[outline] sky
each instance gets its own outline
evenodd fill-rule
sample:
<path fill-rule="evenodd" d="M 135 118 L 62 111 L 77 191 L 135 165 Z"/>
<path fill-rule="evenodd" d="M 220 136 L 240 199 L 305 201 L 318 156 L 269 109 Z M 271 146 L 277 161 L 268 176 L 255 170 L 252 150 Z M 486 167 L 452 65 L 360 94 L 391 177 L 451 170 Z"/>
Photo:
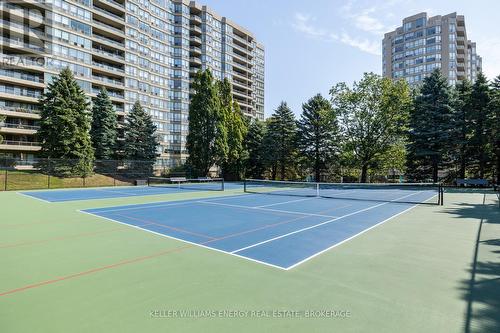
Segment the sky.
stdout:
<path fill-rule="evenodd" d="M 345 82 L 349 84 L 360 79 L 364 72 L 374 72 L 381 75 L 381 44 L 384 33 L 388 32 L 401 25 L 403 18 L 421 12 L 428 12 L 430 16 L 443 15 L 454 12 L 465 16 L 467 38 L 477 42 L 477 53 L 483 57 L 483 71 L 489 79 L 500 75 L 500 34 L 496 24 L 500 10 L 500 0 L 477 0 L 473 1 L 455 0 L 325 0 L 198 0 L 199 3 L 210 7 L 220 15 L 225 16 L 254 33 L 257 39 L 265 45 L 266 54 L 265 91 L 265 111 L 266 117 L 270 116 L 282 100 L 286 102 L 298 116 L 302 109 L 302 104 L 315 95 L 321 92 L 326 98 L 331 87 L 339 82 Z"/>

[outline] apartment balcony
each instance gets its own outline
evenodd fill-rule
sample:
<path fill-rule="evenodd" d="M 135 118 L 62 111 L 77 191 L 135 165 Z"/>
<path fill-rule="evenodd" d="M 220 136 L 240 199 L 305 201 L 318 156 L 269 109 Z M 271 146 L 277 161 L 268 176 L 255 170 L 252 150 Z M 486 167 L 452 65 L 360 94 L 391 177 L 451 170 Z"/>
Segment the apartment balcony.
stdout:
<path fill-rule="evenodd" d="M 196 57 L 190 57 L 190 65 L 196 65 L 201 66 L 202 64 L 202 63 L 201 59 L 200 59 Z"/>
<path fill-rule="evenodd" d="M 117 53 L 110 52 L 100 48 L 93 47 L 92 51 L 104 57 L 109 58 L 120 61 L 124 61 L 125 59 L 124 55 Z"/>
<path fill-rule="evenodd" d="M 465 52 L 465 46 L 463 45 L 457 45 L 457 53 L 460 53 L 464 54 Z"/>
<path fill-rule="evenodd" d="M 190 49 L 191 54 L 198 55 L 198 56 L 202 54 L 202 52 L 201 48 L 195 46 L 191 46 Z"/>
<path fill-rule="evenodd" d="M 248 67 L 247 67 L 239 64 L 235 62 L 233 62 L 232 67 L 233 65 L 233 70 L 235 70 L 236 69 L 241 71 L 242 72 L 250 73 L 251 68 L 250 70 Z"/>
<path fill-rule="evenodd" d="M 109 96 L 109 97 L 113 98 L 117 98 L 122 99 L 124 98 L 124 93 L 122 92 L 110 91 L 108 90 L 107 92 Z M 93 88 L 92 91 L 92 93 L 96 95 L 99 94 L 100 90 L 101 89 Z"/>
<path fill-rule="evenodd" d="M 235 34 L 233 34 L 233 40 L 235 40 L 245 45 L 249 45 L 250 43 L 250 41 L 246 40 L 248 39 L 242 37 Z"/>
<path fill-rule="evenodd" d="M 125 4 L 112 0 L 93 0 L 94 4 L 99 3 L 108 5 L 117 10 L 125 11 Z"/>
<path fill-rule="evenodd" d="M 108 38 L 107 37 L 95 34 L 94 33 L 92 37 L 94 38 L 94 39 L 112 46 L 119 47 L 120 49 L 124 49 L 125 45 L 124 42 L 119 41 Z"/>
<path fill-rule="evenodd" d="M 121 16 L 109 10 L 103 8 L 97 7 L 94 3 L 93 10 L 95 11 L 99 14 L 108 19 L 110 19 L 116 22 L 124 23 L 126 21 L 125 20 L 124 16 Z"/>
<path fill-rule="evenodd" d="M 40 119 L 40 111 L 36 109 L 29 109 L 25 108 L 15 107 L 0 106 L 0 115 L 5 116 L 18 118 L 31 119 L 36 120 Z"/>
<path fill-rule="evenodd" d="M 25 8 L 14 3 L 16 2 L 11 3 L 7 2 L 2 5 L 3 12 L 7 12 L 11 18 L 16 17 L 21 20 L 33 27 L 39 26 L 43 24 L 45 19 L 43 15 L 40 15 L 38 11 L 30 11 L 29 15 L 25 15 Z"/>
<path fill-rule="evenodd" d="M 28 85 L 37 88 L 44 88 L 45 86 L 43 77 L 29 74 L 6 70 L 0 69 L 0 81 L 5 81 L 3 82 L 22 85 Z"/>
<path fill-rule="evenodd" d="M 22 151 L 33 152 L 40 151 L 41 149 L 41 144 L 38 142 L 18 141 L 8 140 L 4 140 L 0 145 L 0 150 L 17 151 Z"/>
<path fill-rule="evenodd" d="M 92 78 L 93 79 L 97 81 L 121 87 L 123 87 L 124 84 L 122 80 L 119 80 L 111 78 L 100 76 L 93 75 Z"/>
<path fill-rule="evenodd" d="M 16 134 L 23 135 L 34 135 L 40 127 L 41 126 L 26 125 L 22 124 L 6 123 L 0 123 L 0 133 Z"/>
<path fill-rule="evenodd" d="M 190 67 L 190 76 L 194 76 L 199 72 L 200 68 L 201 67 Z M 189 83 L 192 84 L 192 82 Z"/>
<path fill-rule="evenodd" d="M 251 51 L 249 49 L 239 45 L 240 44 L 234 44 L 233 42 L 232 46 L 234 50 L 235 49 L 241 52 L 246 55 L 251 55 Z"/>
<path fill-rule="evenodd" d="M 190 32 L 193 33 L 194 33 L 199 36 L 202 34 L 202 29 L 199 27 L 195 25 L 191 25 L 190 28 Z"/>
<path fill-rule="evenodd" d="M 110 71 L 116 73 L 125 73 L 124 69 L 117 67 L 116 67 L 93 61 L 92 64 L 92 65 L 101 69 L 106 69 L 104 70 Z"/>
<path fill-rule="evenodd" d="M 200 16 L 196 15 L 192 15 L 194 14 L 190 15 L 190 24 L 202 25 L 200 24 L 202 24 L 202 20 Z"/>
<path fill-rule="evenodd" d="M 456 40 L 457 40 L 457 44 L 461 45 L 465 45 L 466 41 L 465 37 L 458 36 Z"/>
<path fill-rule="evenodd" d="M 201 46 L 202 44 L 202 39 L 198 37 L 194 36 L 190 36 L 190 43 L 193 45 L 197 46 Z"/>
<path fill-rule="evenodd" d="M 465 26 L 462 26 L 460 25 L 456 27 L 456 31 L 458 36 L 465 36 Z"/>
<path fill-rule="evenodd" d="M 97 29 L 105 32 L 110 34 L 117 35 L 120 37 L 124 37 L 125 36 L 125 32 L 121 29 L 105 23 L 95 19 L 93 19 L 93 23 L 94 25 L 93 29 L 95 30 Z"/>

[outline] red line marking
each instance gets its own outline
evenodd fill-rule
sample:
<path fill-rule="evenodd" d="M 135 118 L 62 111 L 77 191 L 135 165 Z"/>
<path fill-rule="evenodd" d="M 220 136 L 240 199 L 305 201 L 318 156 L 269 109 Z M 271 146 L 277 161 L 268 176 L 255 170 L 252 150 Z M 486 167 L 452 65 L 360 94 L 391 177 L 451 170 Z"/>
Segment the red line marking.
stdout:
<path fill-rule="evenodd" d="M 188 244 L 183 246 L 149 255 L 122 261 L 115 264 L 108 265 L 92 269 L 78 273 L 57 278 L 37 283 L 0 293 L 0 297 L 35 288 L 75 278 L 118 267 L 158 257 L 164 255 L 184 250 L 190 248 L 197 246 L 193 244 Z M 217 238 L 198 244 L 199 245 L 203 245 L 241 235 L 241 234 L 248 233 L 271 227 L 275 225 L 289 223 L 307 217 L 307 216 L 299 217 L 299 218 L 261 227 L 237 233 L 232 234 Z"/>
<path fill-rule="evenodd" d="M 53 279 L 29 285 L 15 289 L 0 293 L 0 297 L 30 289 L 36 288 L 42 286 L 78 277 L 87 275 L 105 270 L 114 268 L 133 263 L 139 262 L 161 256 L 166 254 L 171 253 L 195 246 L 193 245 L 186 245 L 184 246 L 175 248 L 149 255 L 123 261 L 117 263 L 96 268 L 74 274 L 60 277 Z"/>
<path fill-rule="evenodd" d="M 123 227 L 119 227 L 102 231 L 78 234 L 74 235 L 57 237 L 40 240 L 36 241 L 24 242 L 0 245 L 0 249 L 11 248 L 17 247 L 37 244 L 41 244 L 53 241 L 60 241 L 75 238 L 98 235 L 101 234 L 116 231 L 124 231 L 129 229 L 124 226 Z M 138 226 L 143 227 L 149 224 Z"/>
<path fill-rule="evenodd" d="M 199 233 L 194 232 L 180 228 L 175 227 L 167 225 L 165 225 L 153 222 L 147 220 L 126 215 L 122 214 L 113 214 L 116 215 L 121 216 L 127 218 L 141 222 L 159 226 L 162 227 L 170 229 L 184 233 L 189 234 L 200 237 L 207 238 L 213 240 L 217 239 L 214 237 Z"/>

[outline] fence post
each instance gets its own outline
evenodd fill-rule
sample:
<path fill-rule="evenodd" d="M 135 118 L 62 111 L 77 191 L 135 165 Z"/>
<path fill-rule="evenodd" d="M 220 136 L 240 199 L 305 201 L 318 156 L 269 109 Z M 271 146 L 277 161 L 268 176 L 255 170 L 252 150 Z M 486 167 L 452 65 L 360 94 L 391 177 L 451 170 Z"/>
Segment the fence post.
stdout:
<path fill-rule="evenodd" d="M 47 186 L 48 184 L 48 189 L 50 189 L 51 183 L 51 179 L 50 172 L 49 170 L 48 177 L 48 182 Z"/>
<path fill-rule="evenodd" d="M 8 171 L 7 166 L 5 170 L 4 186 L 4 190 L 7 191 L 8 174 Z"/>

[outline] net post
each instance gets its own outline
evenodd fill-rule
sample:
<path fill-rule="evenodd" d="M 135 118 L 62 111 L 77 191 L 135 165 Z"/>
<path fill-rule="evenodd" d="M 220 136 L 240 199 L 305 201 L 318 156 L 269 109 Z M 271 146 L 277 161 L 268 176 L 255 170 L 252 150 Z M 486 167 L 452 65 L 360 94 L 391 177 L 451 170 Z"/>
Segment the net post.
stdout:
<path fill-rule="evenodd" d="M 316 197 L 320 197 L 320 184 L 318 183 L 316 183 Z"/>
<path fill-rule="evenodd" d="M 222 187 L 221 191 L 225 191 L 225 182 L 223 177 L 222 179 Z"/>
<path fill-rule="evenodd" d="M 444 187 L 442 183 L 441 186 L 441 206 L 444 206 Z"/>
<path fill-rule="evenodd" d="M 245 177 L 244 182 L 244 193 L 248 192 L 247 191 L 247 180 Z"/>

